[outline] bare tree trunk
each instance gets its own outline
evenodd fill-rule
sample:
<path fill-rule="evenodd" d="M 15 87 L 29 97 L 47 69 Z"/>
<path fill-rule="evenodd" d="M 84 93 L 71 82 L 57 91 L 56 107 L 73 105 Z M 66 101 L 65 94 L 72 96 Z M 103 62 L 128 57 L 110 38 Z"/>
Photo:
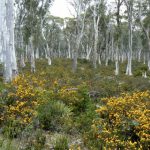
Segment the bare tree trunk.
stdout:
<path fill-rule="evenodd" d="M 5 19 L 6 13 L 5 1 L 3 0 L 4 1 L 1 0 L 0 3 L 0 63 L 3 63 L 4 61 L 4 32 L 6 29 Z"/>
<path fill-rule="evenodd" d="M 50 55 L 50 50 L 48 44 L 46 44 L 46 51 L 47 55 L 46 53 L 48 61 L 48 65 L 51 65 L 52 63 Z"/>
<path fill-rule="evenodd" d="M 76 72 L 77 68 L 77 65 L 78 53 L 80 41 L 77 41 L 77 42 L 76 46 L 74 50 L 73 63 L 73 72 Z"/>
<path fill-rule="evenodd" d="M 101 56 L 102 55 L 98 54 L 98 64 L 101 65 L 102 64 L 101 60 Z"/>
<path fill-rule="evenodd" d="M 75 42 L 76 41 L 75 45 L 76 45 L 74 50 L 73 59 L 73 66 L 72 71 L 75 72 L 76 72 L 77 68 L 77 63 L 78 61 L 77 62 L 79 50 L 80 45 L 83 35 L 84 31 L 85 21 L 86 11 L 87 11 L 85 6 L 84 10 L 85 8 L 84 13 L 83 19 L 82 16 L 82 1 L 80 0 L 75 1 L 76 0 L 74 0 L 76 9 L 77 16 L 76 17 L 77 21 L 76 22 L 76 38 Z"/>
<path fill-rule="evenodd" d="M 116 17 L 117 25 L 117 38 L 116 43 L 117 47 L 116 45 L 115 56 L 115 69 L 116 67 L 115 71 L 115 75 L 119 75 L 119 45 L 121 37 L 121 30 L 120 23 L 121 25 L 120 14 L 120 9 L 123 2 L 123 0 L 118 0 L 116 1 L 117 7 Z"/>
<path fill-rule="evenodd" d="M 104 53 L 106 53 L 105 57 L 106 55 L 105 62 L 105 66 L 108 66 L 109 56 L 109 48 L 108 37 L 109 39 L 108 35 L 108 31 L 107 30 L 106 37 L 106 52 Z"/>
<path fill-rule="evenodd" d="M 29 42 L 30 54 L 31 68 L 31 72 L 35 72 L 35 58 L 33 46 L 33 42 L 32 39 L 33 41 L 32 37 L 30 37 Z"/>
<path fill-rule="evenodd" d="M 36 59 L 39 59 L 39 48 L 36 48 L 36 54 L 35 55 Z"/>
<path fill-rule="evenodd" d="M 128 53 L 128 58 L 126 71 L 126 75 L 127 75 L 131 76 L 132 74 L 132 43 L 133 45 L 132 40 L 133 36 L 132 33 L 133 28 L 132 30 L 133 24 L 133 2 L 134 1 L 130 0 L 128 3 L 127 0 L 125 0 L 126 8 L 127 6 L 128 18 L 128 22 L 129 34 L 128 32 L 129 40 L 128 38 L 129 41 L 128 42 L 129 46 L 128 44 L 129 48 L 128 46 L 129 50 Z"/>
<path fill-rule="evenodd" d="M 67 39 L 68 49 L 68 53 L 67 58 L 71 59 L 71 50 L 70 41 L 71 40 Z"/>
<path fill-rule="evenodd" d="M 1 19 L 0 17 L 1 22 L 0 23 L 2 23 L 1 27 L 3 27 L 0 29 L 1 31 L 1 42 L 3 43 L 2 46 L 4 57 L 4 74 L 5 82 L 10 82 L 14 76 L 15 77 L 17 74 L 17 65 L 15 53 L 14 40 L 14 1 L 12 0 L 4 0 L 0 2 L 1 14 L 0 12 Z M 0 51 L 2 51 L 1 49 Z"/>
<path fill-rule="evenodd" d="M 146 55 L 145 57 L 146 54 L 144 52 L 143 60 L 143 64 L 146 64 Z"/>
<path fill-rule="evenodd" d="M 11 50 L 9 46 L 9 38 L 7 38 L 7 41 L 6 39 L 4 44 L 5 44 L 4 50 L 5 48 L 5 56 L 4 71 L 4 75 L 5 79 L 4 77 L 5 81 L 6 82 L 10 82 L 12 79 L 13 73 L 12 72 L 11 57 Z M 8 36 L 10 35 L 5 35 L 5 37 Z"/>
<path fill-rule="evenodd" d="M 89 47 L 87 44 L 86 51 L 86 59 L 89 60 L 90 59 L 90 55 L 92 51 L 92 47 Z"/>
<path fill-rule="evenodd" d="M 6 9 L 6 22 L 8 23 L 6 23 L 9 34 L 9 45 L 11 56 L 12 74 L 12 75 L 14 78 L 17 74 L 17 66 L 16 55 L 15 51 L 14 36 L 14 0 L 7 0 Z"/>
<path fill-rule="evenodd" d="M 93 17 L 94 21 L 94 45 L 93 60 L 93 65 L 96 70 L 97 66 L 97 60 L 98 56 L 97 51 L 98 38 L 98 34 L 99 26 L 100 17 L 97 13 L 96 10 L 97 12 L 96 8 L 97 10 L 97 2 L 96 4 L 97 1 L 94 2 L 94 8 L 93 15 L 94 19 Z M 98 5 L 99 7 L 100 2 L 100 0 Z"/>
<path fill-rule="evenodd" d="M 141 62 L 141 53 L 142 49 L 141 48 L 138 52 L 138 62 Z"/>
<path fill-rule="evenodd" d="M 27 65 L 25 65 L 24 57 L 24 53 L 21 53 L 20 62 L 21 67 L 23 68 Z"/>
<path fill-rule="evenodd" d="M 143 78 L 147 78 L 147 75 L 145 71 L 143 74 L 142 72 L 142 76 Z"/>
<path fill-rule="evenodd" d="M 116 67 L 115 71 L 115 75 L 119 75 L 119 61 L 118 56 L 119 58 L 119 53 L 118 44 L 116 48 L 115 61 L 115 69 Z"/>

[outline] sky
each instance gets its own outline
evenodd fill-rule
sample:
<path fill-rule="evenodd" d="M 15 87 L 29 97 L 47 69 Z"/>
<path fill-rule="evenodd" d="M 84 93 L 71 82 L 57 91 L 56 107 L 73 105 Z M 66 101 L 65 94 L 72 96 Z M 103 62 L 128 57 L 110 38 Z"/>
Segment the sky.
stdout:
<path fill-rule="evenodd" d="M 60 18 L 71 17 L 72 16 L 70 12 L 71 11 L 73 10 L 69 4 L 68 1 L 72 1 L 70 0 L 54 0 L 53 6 L 51 8 L 51 13 L 52 15 L 62 17 Z M 112 4 L 113 1 L 114 3 L 114 0 L 107 0 L 107 3 Z"/>
<path fill-rule="evenodd" d="M 72 16 L 69 10 L 71 10 L 70 6 L 68 2 L 70 0 L 55 0 L 53 5 L 51 9 L 51 13 L 52 15 L 62 17 L 62 18 L 67 17 L 71 17 Z"/>

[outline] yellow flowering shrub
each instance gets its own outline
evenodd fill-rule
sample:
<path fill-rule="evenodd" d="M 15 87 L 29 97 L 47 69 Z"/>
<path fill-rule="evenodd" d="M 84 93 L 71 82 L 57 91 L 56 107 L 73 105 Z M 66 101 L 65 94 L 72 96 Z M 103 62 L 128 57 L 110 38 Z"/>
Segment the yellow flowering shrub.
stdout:
<path fill-rule="evenodd" d="M 106 149 L 118 149 L 135 150 L 139 149 L 144 150 L 150 148 L 150 108 L 149 110 L 150 102 L 150 91 L 145 91 L 147 92 L 137 92 L 130 95 L 131 94 L 123 94 L 119 97 L 104 98 L 102 101 L 103 105 L 95 111 L 98 113 L 99 118 L 94 120 L 93 123 L 92 127 L 97 139 L 101 142 L 103 147 Z"/>
<path fill-rule="evenodd" d="M 84 83 L 75 87 L 69 86 L 68 85 L 60 87 L 60 89 L 58 90 L 56 98 L 61 101 L 65 103 L 67 105 L 72 107 L 73 109 L 73 111 L 77 112 L 81 112 L 85 111 L 86 108 L 89 101 L 89 99 L 87 87 Z"/>
<path fill-rule="evenodd" d="M 34 108 L 38 105 L 36 104 L 38 103 L 34 102 L 29 103 L 26 101 L 23 102 L 17 101 L 16 102 L 14 105 L 10 105 L 5 107 L 6 111 L 4 118 L 5 118 L 5 122 L 7 120 L 11 121 L 10 120 L 14 121 L 12 120 L 17 120 L 20 122 L 17 122 L 23 125 L 26 125 L 32 122 L 33 119 L 36 115 L 36 111 L 32 108 Z"/>
<path fill-rule="evenodd" d="M 29 76 L 23 77 L 25 76 L 22 75 L 18 76 L 13 80 L 11 84 L 7 85 L 7 94 L 3 100 L 5 105 L 2 106 L 3 108 L 0 119 L 0 124 L 5 124 L 6 126 L 4 127 L 9 128 L 6 130 L 11 130 L 12 126 L 13 128 L 13 130 L 15 130 L 20 127 L 21 127 L 21 130 L 27 126 L 29 124 L 33 122 L 33 120 L 37 115 L 37 111 L 36 109 L 39 104 L 38 98 L 43 94 L 43 91 L 40 85 L 42 85 L 42 83 L 38 81 L 35 77 Z M 15 133 L 15 131 L 12 131 L 13 132 Z"/>
<path fill-rule="evenodd" d="M 64 101 L 66 103 L 70 105 L 72 105 L 78 102 L 79 101 L 78 94 L 78 89 L 76 88 L 64 86 L 65 87 L 63 87 L 60 89 L 58 94 L 60 99 Z"/>
<path fill-rule="evenodd" d="M 36 76 L 25 75 L 27 76 L 19 75 L 21 76 L 17 76 L 12 82 L 11 87 L 12 87 L 16 88 L 13 90 L 15 90 L 14 92 L 10 92 L 9 95 L 9 97 L 16 97 L 20 99 L 29 98 L 29 99 L 34 97 L 38 94 L 36 93 L 42 92 L 41 89 L 39 91 L 38 87 L 42 88 L 43 84 L 44 85 L 43 81 L 39 81 L 38 78 L 34 77 Z"/>

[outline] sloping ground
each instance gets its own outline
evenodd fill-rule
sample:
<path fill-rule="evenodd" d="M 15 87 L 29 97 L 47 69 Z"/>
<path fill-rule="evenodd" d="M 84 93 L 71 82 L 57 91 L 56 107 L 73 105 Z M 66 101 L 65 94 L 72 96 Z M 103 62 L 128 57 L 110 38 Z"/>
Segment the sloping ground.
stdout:
<path fill-rule="evenodd" d="M 127 92 L 131 93 L 139 91 L 145 91 L 150 89 L 150 82 L 149 77 L 145 79 L 141 77 L 144 66 L 138 63 L 134 62 L 133 66 L 134 70 L 134 75 L 130 77 L 124 75 L 125 64 L 121 65 L 120 76 L 114 76 L 114 64 L 109 63 L 109 66 L 100 66 L 96 69 L 92 69 L 92 64 L 84 60 L 79 60 L 78 68 L 77 72 L 73 74 L 71 68 L 72 64 L 71 60 L 57 59 L 53 61 L 52 66 L 48 66 L 46 60 L 38 60 L 36 63 L 36 71 L 34 74 L 30 73 L 30 68 L 29 64 L 23 69 L 20 68 L 20 75 L 10 84 L 6 85 L 0 84 L 0 111 L 1 115 L 0 120 L 1 133 L 0 146 L 2 150 L 12 149 L 35 149 L 39 150 L 44 149 L 54 149 L 59 150 L 72 149 L 74 150 L 79 149 L 83 149 L 99 150 L 99 147 L 107 146 L 97 137 L 99 135 L 94 131 L 92 127 L 95 121 L 100 119 L 95 110 L 101 107 L 103 108 L 104 104 L 101 99 L 107 97 L 109 98 L 113 96 L 118 97 L 123 93 Z M 133 143 L 134 147 L 139 145 Z M 103 124 L 98 124 L 98 126 L 103 126 Z M 144 101 L 142 105 L 146 105 Z M 109 118 L 105 116 L 107 121 Z"/>

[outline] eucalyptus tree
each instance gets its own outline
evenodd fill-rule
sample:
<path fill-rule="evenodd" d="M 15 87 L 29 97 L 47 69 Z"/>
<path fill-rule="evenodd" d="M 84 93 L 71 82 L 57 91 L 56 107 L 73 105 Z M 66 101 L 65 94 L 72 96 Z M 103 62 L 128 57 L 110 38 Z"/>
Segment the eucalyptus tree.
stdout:
<path fill-rule="evenodd" d="M 22 0 L 17 2 L 20 4 L 17 6 L 21 7 L 20 6 L 23 8 L 18 10 L 20 10 L 18 14 L 22 17 L 17 17 L 23 19 L 19 19 L 18 24 L 20 23 L 22 28 L 21 27 L 23 38 L 23 40 L 26 46 L 26 55 L 30 54 L 29 55 L 28 58 L 30 59 L 31 65 L 31 71 L 34 72 L 35 70 L 35 57 L 39 58 L 39 44 L 41 40 L 46 40 L 43 33 L 43 26 L 47 12 L 48 12 L 52 2 L 52 0 Z M 36 51 L 36 56 L 35 54 Z M 21 20 L 21 24 L 20 22 Z M 46 43 L 45 41 L 44 43 Z"/>
<path fill-rule="evenodd" d="M 128 53 L 127 57 L 128 56 L 127 66 L 126 71 L 126 75 L 132 75 L 132 61 L 133 49 L 132 51 L 133 47 L 133 10 L 134 0 L 124 0 L 127 10 L 128 22 L 128 37 L 129 35 L 128 42 L 128 49 L 129 49 Z"/>
<path fill-rule="evenodd" d="M 24 48 L 25 50 L 23 35 L 23 24 L 24 18 L 26 15 L 24 7 L 24 1 L 22 0 L 15 0 L 16 4 L 15 2 L 16 11 L 15 24 L 15 46 L 16 50 L 17 60 L 19 60 L 20 64 L 21 67 L 25 67 L 25 53 Z"/>
<path fill-rule="evenodd" d="M 99 25 L 100 17 L 101 17 L 99 13 L 98 14 L 100 3 L 101 5 L 101 0 L 94 0 L 94 7 L 92 11 L 93 11 L 93 15 L 94 29 L 94 44 L 93 59 L 93 64 L 94 68 L 97 68 L 97 51 L 98 37 Z"/>
<path fill-rule="evenodd" d="M 83 57 L 87 59 L 87 60 L 91 59 L 93 63 L 93 67 L 96 68 L 97 66 L 97 60 L 101 65 L 101 53 L 103 52 L 102 47 L 104 47 L 107 24 L 108 23 L 106 15 L 106 1 L 104 0 L 88 0 L 90 1 L 86 1 L 87 6 L 84 23 L 84 31 L 83 38 L 81 42 L 81 49 L 86 56 Z"/>
<path fill-rule="evenodd" d="M 5 21 L 6 12 L 5 1 L 0 1 L 0 11 L 1 9 L 0 14 L 0 62 L 2 63 L 4 60 L 4 54 L 3 56 L 5 47 L 4 42 L 5 42 L 4 38 L 5 36 L 4 35 L 6 31 L 6 19 Z"/>
<path fill-rule="evenodd" d="M 62 48 L 63 50 L 63 45 L 64 45 L 62 41 L 64 41 L 63 33 L 64 25 L 64 20 L 61 18 L 49 15 L 46 19 L 44 25 L 44 30 L 43 34 L 45 38 L 46 44 L 46 50 L 48 47 L 49 51 L 50 56 L 51 54 L 51 58 L 54 57 L 54 58 L 59 57 L 61 57 L 63 55 Z M 47 57 L 48 57 L 47 53 L 46 56 Z M 65 54 L 65 51 L 64 52 Z M 49 61 L 49 58 L 48 59 Z"/>
<path fill-rule="evenodd" d="M 76 33 L 75 35 L 75 30 L 76 22 L 74 18 L 66 18 L 64 19 L 65 25 L 65 26 L 63 30 L 64 38 L 64 39 L 66 42 L 67 52 L 68 50 L 67 54 L 67 58 L 72 59 L 73 57 L 73 53 L 74 41 L 75 37 Z"/>
<path fill-rule="evenodd" d="M 148 0 L 142 0 L 144 1 L 139 0 L 137 1 L 138 5 L 138 16 L 139 22 L 145 36 L 146 42 L 147 40 L 148 54 L 148 67 L 150 71 L 150 1 Z"/>
<path fill-rule="evenodd" d="M 115 1 L 116 5 L 116 24 L 117 22 L 116 29 L 116 33 L 115 46 L 116 44 L 115 51 L 115 69 L 116 67 L 115 71 L 115 75 L 119 75 L 119 48 L 121 47 L 119 47 L 121 40 L 121 16 L 120 11 L 121 13 L 121 7 L 123 3 L 123 0 L 117 0 Z"/>
<path fill-rule="evenodd" d="M 90 27 L 94 29 L 93 34 L 94 32 L 94 36 L 93 51 L 93 67 L 96 68 L 97 68 L 97 60 L 99 60 L 99 64 L 101 63 L 100 56 L 100 52 L 97 52 L 101 50 L 98 50 L 99 44 L 100 44 L 98 39 L 100 39 L 101 32 L 104 32 L 102 31 L 106 29 L 104 28 L 105 29 L 100 28 L 102 27 L 101 25 L 103 24 L 103 20 L 105 23 L 106 19 L 105 21 L 106 17 L 105 19 L 106 3 L 106 1 L 104 0 L 91 0 L 89 4 L 90 5 L 91 17 L 92 17 L 91 20 L 93 23 L 94 24 Z M 101 40 L 102 42 L 102 39 Z"/>
<path fill-rule="evenodd" d="M 0 10 L 1 8 L 0 17 L 0 38 L 1 38 L 0 42 L 0 46 L 1 58 L 3 57 L 4 69 L 4 74 L 5 82 L 7 82 L 11 81 L 13 77 L 17 75 L 17 64 L 15 51 L 14 34 L 14 24 L 15 20 L 14 15 L 14 1 L 12 0 L 4 0 L 0 2 Z"/>
<path fill-rule="evenodd" d="M 84 34 L 85 20 L 87 9 L 88 1 L 86 0 L 73 0 L 73 2 L 71 3 L 74 8 L 75 12 L 76 25 L 75 30 L 76 34 L 75 32 L 75 44 L 73 56 L 73 71 L 74 73 L 77 69 L 77 64 L 78 54 L 82 38 Z"/>

